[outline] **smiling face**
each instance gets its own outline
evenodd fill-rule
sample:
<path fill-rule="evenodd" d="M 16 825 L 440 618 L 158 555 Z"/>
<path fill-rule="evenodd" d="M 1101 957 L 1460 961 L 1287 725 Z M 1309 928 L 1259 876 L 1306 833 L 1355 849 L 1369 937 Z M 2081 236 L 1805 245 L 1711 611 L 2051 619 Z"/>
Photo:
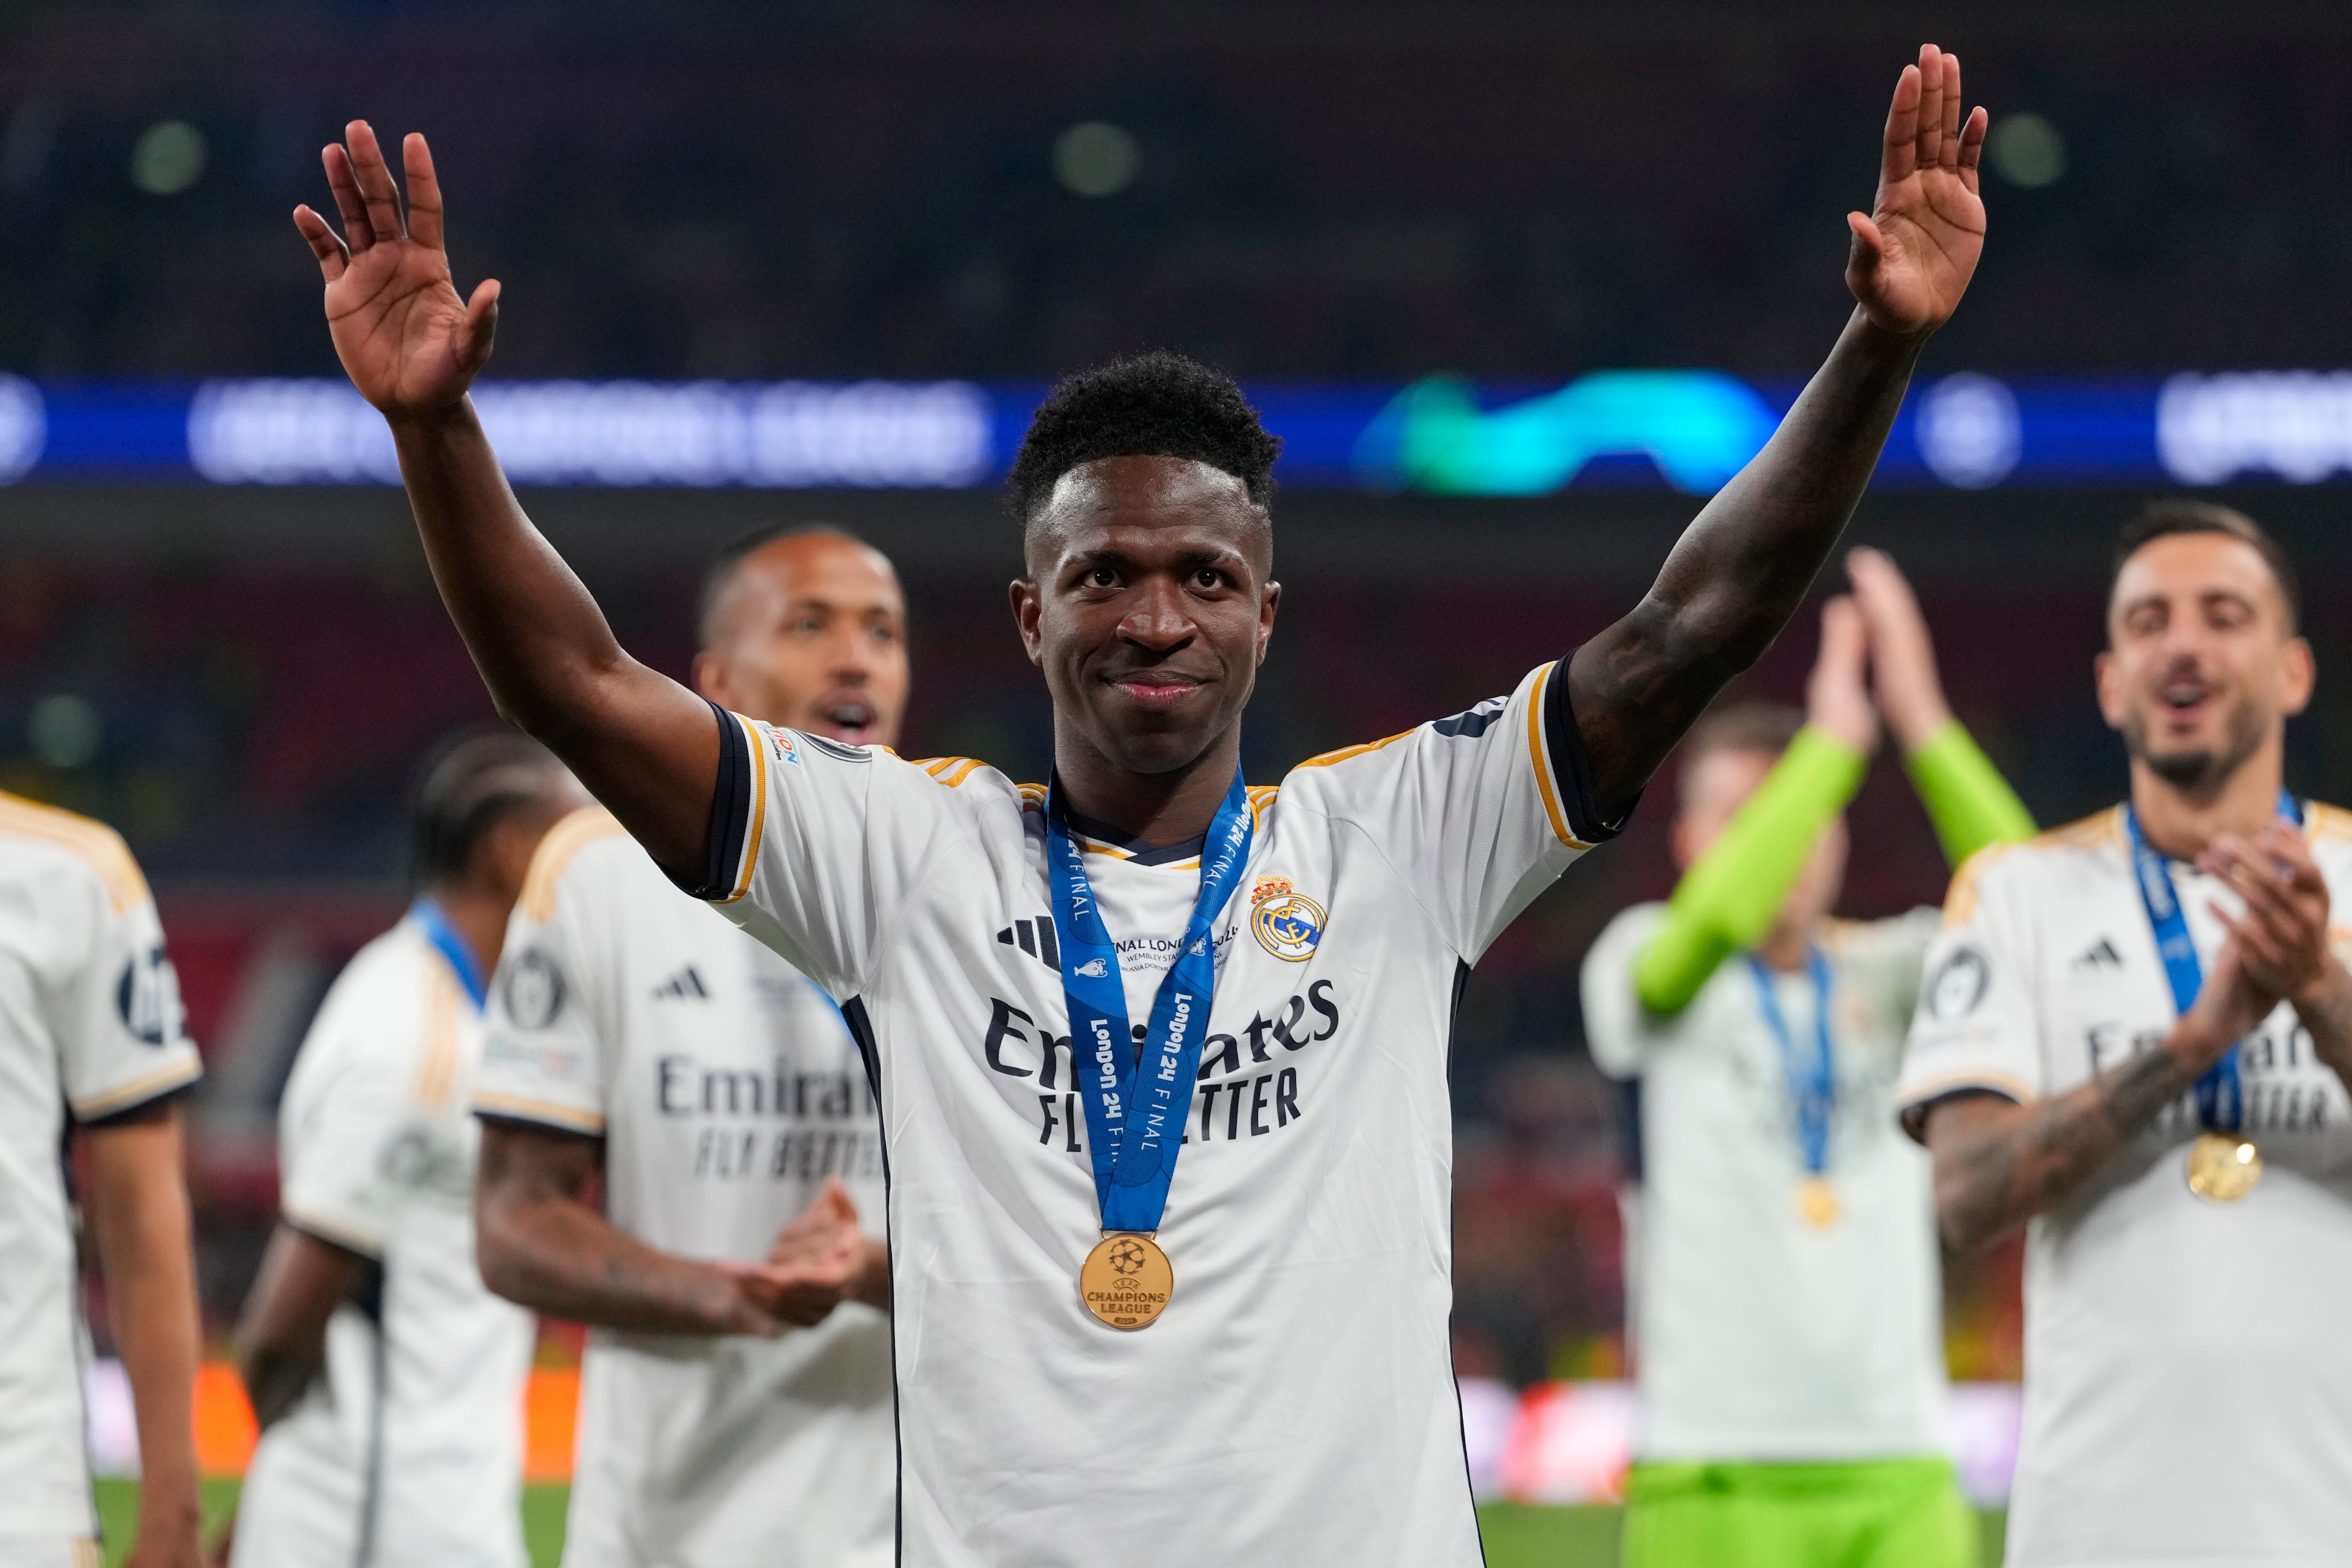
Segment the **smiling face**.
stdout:
<path fill-rule="evenodd" d="M 740 562 L 714 603 L 704 649 L 695 659 L 695 684 L 703 696 L 749 717 L 856 744 L 896 742 L 908 688 L 903 595 L 888 560 L 869 547 L 839 534 L 817 532 L 785 536 L 754 550 Z"/>
<path fill-rule="evenodd" d="M 1280 587 L 1270 581 L 1271 526 L 1239 479 L 1201 461 L 1160 457 L 1118 457 L 1088 461 L 1063 474 L 1027 534 L 1027 576 L 1012 585 L 1013 606 L 1025 648 L 1044 671 L 1055 708 L 1057 754 L 1080 746 L 1128 775 L 1165 775 L 1194 765 L 1236 728 L 1269 640 Z"/>
<path fill-rule="evenodd" d="M 2109 647 L 2096 661 L 2098 695 L 2106 721 L 2123 734 L 2130 756 L 2172 787 L 2195 795 L 2215 792 L 2251 758 L 2281 745 L 2284 718 L 2302 710 L 2311 696 L 2314 670 L 2309 645 L 2294 634 L 2286 598 L 2259 551 L 2243 541 L 2218 531 L 2161 535 L 2133 552 L 2117 575 L 2108 616 Z"/>

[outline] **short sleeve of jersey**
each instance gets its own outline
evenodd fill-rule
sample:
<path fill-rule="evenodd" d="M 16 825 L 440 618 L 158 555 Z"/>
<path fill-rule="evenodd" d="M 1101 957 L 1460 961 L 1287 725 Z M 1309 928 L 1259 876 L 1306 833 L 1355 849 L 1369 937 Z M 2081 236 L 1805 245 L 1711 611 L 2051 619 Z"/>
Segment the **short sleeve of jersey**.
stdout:
<path fill-rule="evenodd" d="M 1617 830 L 1596 820 L 1583 746 L 1569 707 L 1565 658 L 1533 670 L 1512 693 L 1380 742 L 1344 750 L 1305 763 L 1286 785 L 1286 797 L 1301 784 L 1309 805 L 1360 828 L 1370 847 L 1385 857 L 1442 927 L 1458 956 L 1473 963 L 1510 921 L 1577 857 Z M 1326 767 L 1330 771 L 1309 784 L 1301 776 Z"/>
<path fill-rule="evenodd" d="M 64 1092 L 77 1120 L 85 1125 L 121 1116 L 193 1082 L 201 1075 L 200 1058 L 186 1033 L 177 979 L 167 953 L 156 908 L 126 849 L 110 840 L 123 865 L 119 877 L 77 879 L 69 900 L 61 900 L 55 914 L 68 963 L 52 991 L 51 1024 L 58 1043 Z"/>
<path fill-rule="evenodd" d="M 407 1189 L 402 1179 L 405 1146 L 415 1143 L 411 1131 L 425 1112 L 415 1097 L 419 1068 L 436 1021 L 414 984 L 396 992 L 371 974 L 352 976 L 353 987 L 330 1000 L 302 1046 L 280 1114 L 281 1210 L 288 1224 L 364 1256 L 380 1258 L 386 1247 L 393 1220 Z M 444 1017 L 439 1026 L 454 1028 L 454 1017 Z"/>
<path fill-rule="evenodd" d="M 609 1064 L 618 1047 L 607 987 L 618 968 L 618 933 L 599 874 L 611 856 L 640 854 L 616 821 L 600 808 L 589 808 L 562 822 L 542 839 L 512 914 L 488 1001 L 486 1045 L 475 1079 L 474 1110 L 479 1115 L 591 1136 L 602 1135 L 606 1125 Z"/>
<path fill-rule="evenodd" d="M 1666 906 L 1649 902 L 1622 910 L 1603 931 L 1588 953 L 1581 969 L 1580 990 L 1587 1045 L 1597 1068 L 1614 1079 L 1639 1076 L 1649 1050 L 1666 1037 L 1677 1021 L 1655 1019 L 1642 1007 L 1633 989 L 1634 963 L 1662 918 Z"/>
<path fill-rule="evenodd" d="M 942 781 L 881 748 L 863 748 L 722 713 L 722 763 L 710 837 L 710 862 L 705 886 L 688 889 L 840 998 L 862 990 L 887 927 L 920 871 L 950 808 Z"/>
<path fill-rule="evenodd" d="M 2031 983 L 2035 961 L 2022 863 L 2011 846 L 1997 845 L 1974 857 L 1957 873 L 1948 897 L 1942 928 L 1927 944 L 1918 997 L 1895 1098 L 1906 1126 L 1917 1135 L 1924 1108 L 1939 1097 L 1965 1090 L 1985 1090 L 2024 1103 L 2044 1093 L 2043 1058 Z"/>

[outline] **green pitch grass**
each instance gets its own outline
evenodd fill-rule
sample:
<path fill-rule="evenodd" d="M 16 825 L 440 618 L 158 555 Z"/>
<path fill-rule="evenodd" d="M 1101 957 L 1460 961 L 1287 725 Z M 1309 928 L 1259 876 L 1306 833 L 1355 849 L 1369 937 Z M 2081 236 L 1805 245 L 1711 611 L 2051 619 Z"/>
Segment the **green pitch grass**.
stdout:
<path fill-rule="evenodd" d="M 1556 1508 L 1498 1504 L 1481 1508 L 1481 1521 L 1489 1568 L 1614 1568 L 1618 1562 L 1618 1510 L 1604 1507 Z M 555 1568 L 561 1550 L 568 1489 L 559 1486 L 526 1487 L 522 1505 L 524 1531 L 535 1568 Z M 127 1552 L 135 1524 L 137 1488 L 131 1481 L 99 1481 L 96 1491 L 106 1539 L 108 1568 L 116 1568 Z M 204 1483 L 207 1531 L 216 1529 L 234 1505 L 238 1483 L 225 1479 Z M 2001 1515 L 1981 1514 L 1985 1568 L 1998 1568 L 2000 1562 Z"/>

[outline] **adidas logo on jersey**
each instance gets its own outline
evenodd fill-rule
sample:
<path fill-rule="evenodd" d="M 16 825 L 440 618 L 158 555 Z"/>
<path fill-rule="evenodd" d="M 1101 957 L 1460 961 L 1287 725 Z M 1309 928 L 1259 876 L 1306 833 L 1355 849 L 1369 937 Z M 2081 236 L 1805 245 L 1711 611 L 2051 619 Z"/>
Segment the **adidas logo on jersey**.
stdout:
<path fill-rule="evenodd" d="M 655 999 L 709 999 L 710 994 L 694 964 L 690 963 L 658 986 L 654 993 Z"/>
<path fill-rule="evenodd" d="M 2073 967 L 2079 969 L 2095 969 L 2104 966 L 2118 969 L 2122 968 L 2122 960 L 2109 939 L 2103 935 L 2097 942 L 2073 960 Z"/>
<path fill-rule="evenodd" d="M 1057 937 L 1053 919 L 1050 915 L 1041 915 L 1017 921 L 996 934 L 996 942 L 1006 946 L 1018 945 L 1023 952 L 1038 958 L 1047 969 L 1058 975 L 1060 972 L 1060 958 Z"/>

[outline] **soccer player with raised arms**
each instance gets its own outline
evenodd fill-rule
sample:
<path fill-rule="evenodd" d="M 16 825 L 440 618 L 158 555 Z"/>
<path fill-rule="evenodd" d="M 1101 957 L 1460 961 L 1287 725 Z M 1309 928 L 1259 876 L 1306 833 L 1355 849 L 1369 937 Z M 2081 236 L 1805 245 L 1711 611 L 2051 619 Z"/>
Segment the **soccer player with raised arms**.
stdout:
<path fill-rule="evenodd" d="M 1956 877 L 1928 965 L 1897 1100 L 1933 1154 L 1937 1216 L 1949 1245 L 1969 1251 L 2025 1225 L 2025 1412 L 2006 1544 L 2011 1568 L 2088 1564 L 2315 1568 L 2352 1554 L 2352 978 L 2333 903 L 2352 882 L 2352 816 L 2285 792 L 2284 721 L 2309 702 L 2315 674 L 2291 562 L 2272 538 L 2244 515 L 2202 501 L 2158 503 L 2122 531 L 2095 680 L 2100 707 L 2130 759 L 2126 803 L 2021 845 L 1984 850 Z"/>
<path fill-rule="evenodd" d="M 1603 1071 L 1640 1080 L 1643 1164 L 1633 1311 L 1642 1403 L 1623 1542 L 1628 1568 L 1777 1568 L 1832 1561 L 1853 1568 L 1966 1568 L 1979 1562 L 1978 1530 L 1949 1465 L 1937 1258 L 1927 1159 L 1897 1128 L 1891 1101 L 1936 911 L 1871 921 L 1832 921 L 1849 848 L 1842 810 L 1863 780 L 1883 716 L 1954 865 L 1987 844 L 2030 837 L 2032 820 L 1946 706 L 1925 621 L 1892 561 L 1861 549 L 1848 558 L 1854 593 L 1828 602 L 1805 714 L 1747 703 L 1709 713 L 1684 743 L 1674 849 L 1686 868 L 1669 902 L 1628 909 L 1597 940 L 1583 967 L 1587 1041 Z"/>
<path fill-rule="evenodd" d="M 478 1249 L 496 1289 L 539 1310 L 591 1324 L 564 1560 L 571 1568 L 880 1568 L 893 1553 L 896 1471 L 880 1124 L 856 1046 L 833 1001 L 776 953 L 673 886 L 609 812 L 590 807 L 558 826 L 541 847 L 509 932 L 475 1108 L 485 1122 Z M 895 742 L 908 686 L 902 594 L 881 553 L 836 531 L 767 530 L 723 549 L 706 575 L 696 688 L 725 709 L 798 732 L 811 745 Z"/>
<path fill-rule="evenodd" d="M 1244 786 L 1238 728 L 1282 598 L 1271 577 L 1273 441 L 1225 378 L 1170 355 L 1118 363 L 1065 383 L 1038 412 L 1011 476 L 1026 558 L 1011 608 L 1053 700 L 1055 770 L 1047 785 L 1018 785 L 975 761 L 928 767 L 729 714 L 625 655 L 589 597 L 515 504 L 465 392 L 489 352 L 497 286 L 457 296 L 442 247 L 443 199 L 422 137 L 406 140 L 407 205 L 363 122 L 325 154 L 347 238 L 306 207 L 296 217 L 321 265 L 336 349 L 358 388 L 388 416 L 429 559 L 453 616 L 501 708 L 564 756 L 659 866 L 818 980 L 842 1005 L 879 1097 L 886 1150 L 900 1467 L 899 1560 L 919 1565 L 1365 1563 L 1466 1567 L 1481 1561 L 1449 1358 L 1451 1168 L 1446 1041 L 1461 975 L 1529 900 L 1631 811 L 1653 770 L 1727 679 L 1759 656 L 1795 609 L 1863 490 L 1926 340 L 1955 308 L 1980 254 L 1982 110 L 1962 117 L 1958 61 L 1929 46 L 1901 75 L 1887 124 L 1874 213 L 1849 215 L 1853 316 L 1764 451 L 1707 504 L 1630 615 L 1468 711 L 1300 765 L 1278 789 Z"/>

